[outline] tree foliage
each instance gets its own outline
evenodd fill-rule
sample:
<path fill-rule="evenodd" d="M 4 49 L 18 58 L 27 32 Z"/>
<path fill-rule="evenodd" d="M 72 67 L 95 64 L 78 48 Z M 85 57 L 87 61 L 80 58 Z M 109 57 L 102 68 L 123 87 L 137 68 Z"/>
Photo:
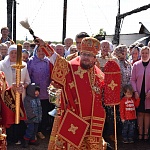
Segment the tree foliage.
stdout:
<path fill-rule="evenodd" d="M 98 39 L 100 41 L 105 40 L 106 30 L 105 32 L 103 28 L 100 28 L 99 33 L 94 36 L 94 38 Z"/>

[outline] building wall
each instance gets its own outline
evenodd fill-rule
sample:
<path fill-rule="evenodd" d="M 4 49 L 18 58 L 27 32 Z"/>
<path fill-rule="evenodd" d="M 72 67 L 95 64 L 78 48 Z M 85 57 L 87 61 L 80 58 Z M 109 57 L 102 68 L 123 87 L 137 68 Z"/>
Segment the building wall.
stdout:
<path fill-rule="evenodd" d="M 140 34 L 136 33 L 134 34 L 121 34 L 120 37 L 120 44 L 124 44 L 128 46 L 126 47 L 128 47 L 133 43 L 143 37 L 149 36 L 146 34 Z M 113 36 L 114 35 L 106 35 L 105 38 L 105 40 L 107 40 L 111 42 L 112 42 Z M 147 40 L 143 40 L 144 41 L 140 41 L 142 42 L 140 43 L 147 44 L 146 41 Z"/>

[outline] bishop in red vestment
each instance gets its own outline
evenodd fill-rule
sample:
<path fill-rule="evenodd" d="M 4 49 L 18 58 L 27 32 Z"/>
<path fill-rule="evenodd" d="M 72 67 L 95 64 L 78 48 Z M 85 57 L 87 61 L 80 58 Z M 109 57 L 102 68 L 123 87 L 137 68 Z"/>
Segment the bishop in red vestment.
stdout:
<path fill-rule="evenodd" d="M 60 115 L 59 118 L 60 120 L 57 126 L 53 126 L 53 130 L 59 129 L 55 136 L 51 138 L 51 142 L 49 146 L 49 150 L 56 150 L 60 149 L 71 150 L 78 150 L 76 149 L 85 150 L 102 150 L 106 149 L 106 144 L 103 139 L 102 136 L 105 119 L 105 113 L 104 109 L 102 105 L 102 89 L 104 85 L 104 75 L 100 69 L 95 65 L 96 59 L 96 55 L 100 49 L 100 42 L 96 39 L 91 37 L 87 37 L 82 40 L 81 45 L 81 52 L 79 56 L 68 62 L 63 58 L 58 55 L 50 46 L 46 44 L 40 39 L 39 39 L 40 46 L 47 56 L 49 56 L 51 62 L 54 66 L 52 70 L 51 78 L 56 82 L 62 86 L 62 94 Z M 77 139 L 80 138 L 80 140 Z"/>

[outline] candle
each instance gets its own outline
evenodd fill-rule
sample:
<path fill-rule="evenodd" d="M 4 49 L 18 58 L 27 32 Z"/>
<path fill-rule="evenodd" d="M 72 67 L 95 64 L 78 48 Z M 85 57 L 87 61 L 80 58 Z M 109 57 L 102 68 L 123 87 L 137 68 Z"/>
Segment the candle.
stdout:
<path fill-rule="evenodd" d="M 17 44 L 17 57 L 16 64 L 18 65 L 22 65 L 22 45 L 21 44 Z"/>

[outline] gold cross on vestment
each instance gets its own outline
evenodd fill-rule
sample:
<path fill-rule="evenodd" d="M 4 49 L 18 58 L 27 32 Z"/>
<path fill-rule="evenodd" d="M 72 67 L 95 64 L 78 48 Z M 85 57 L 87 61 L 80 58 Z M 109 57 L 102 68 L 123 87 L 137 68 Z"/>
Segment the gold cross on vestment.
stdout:
<path fill-rule="evenodd" d="M 72 134 L 76 134 L 76 129 L 77 131 L 78 127 L 73 125 L 72 123 L 70 127 L 68 130 L 68 131 L 74 133 Z"/>
<path fill-rule="evenodd" d="M 71 90 L 74 86 L 75 88 L 73 80 L 70 84 L 69 82 L 69 84 Z"/>
<path fill-rule="evenodd" d="M 87 71 L 82 69 L 79 65 L 78 68 L 78 70 L 73 73 L 80 76 L 80 78 L 83 78 L 84 73 L 88 72 Z"/>
<path fill-rule="evenodd" d="M 110 87 L 113 91 L 115 87 L 119 85 L 115 83 L 113 79 L 109 85 L 108 83 L 108 87 Z"/>
<path fill-rule="evenodd" d="M 59 77 L 63 77 L 61 76 L 63 75 L 60 69 L 57 73 L 58 78 Z"/>

